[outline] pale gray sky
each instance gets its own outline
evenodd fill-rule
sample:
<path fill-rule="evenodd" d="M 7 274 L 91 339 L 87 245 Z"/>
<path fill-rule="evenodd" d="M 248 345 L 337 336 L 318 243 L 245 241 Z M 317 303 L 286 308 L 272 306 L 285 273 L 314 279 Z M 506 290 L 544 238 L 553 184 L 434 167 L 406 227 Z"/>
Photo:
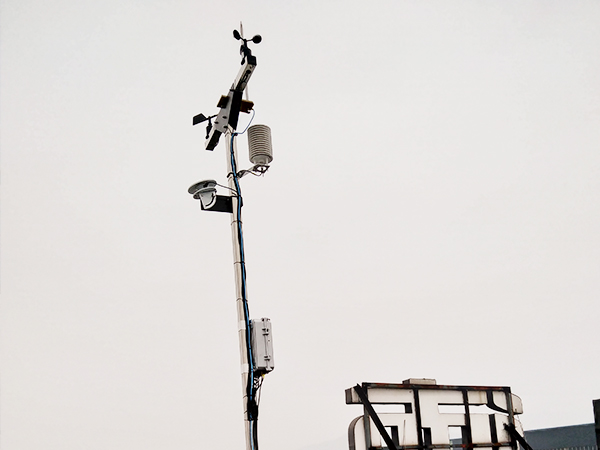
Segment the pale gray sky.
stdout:
<path fill-rule="evenodd" d="M 259 63 L 249 86 L 256 106 L 255 122 L 271 126 L 275 159 L 265 178 L 243 178 L 245 233 L 251 315 L 273 320 L 276 368 L 264 381 L 259 426 L 261 450 L 314 448 L 343 449 L 348 424 L 361 410 L 344 404 L 344 389 L 363 381 L 399 382 L 408 377 L 432 377 L 445 384 L 508 385 L 523 399 L 525 429 L 592 422 L 592 398 L 600 398 L 599 304 L 600 284 L 600 3 L 596 1 L 187 1 L 134 0 L 78 1 L 0 0 L 1 258 L 2 371 L 0 444 L 4 450 L 243 448 L 242 408 L 229 216 L 202 212 L 186 191 L 189 185 L 204 178 L 227 179 L 223 143 L 213 152 L 204 151 L 204 126 L 191 127 L 192 115 L 214 113 L 219 96 L 226 93 L 239 67 L 238 43 L 230 34 L 242 19 L 247 35 L 261 33 L 264 42 L 254 47 Z M 243 138 L 239 139 L 241 166 L 248 166 Z"/>

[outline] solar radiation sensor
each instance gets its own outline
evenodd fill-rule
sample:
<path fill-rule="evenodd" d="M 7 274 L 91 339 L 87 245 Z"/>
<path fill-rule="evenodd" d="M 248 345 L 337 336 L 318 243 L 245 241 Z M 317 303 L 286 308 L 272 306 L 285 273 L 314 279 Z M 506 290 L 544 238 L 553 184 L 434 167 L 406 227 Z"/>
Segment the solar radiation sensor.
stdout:
<path fill-rule="evenodd" d="M 212 207 L 216 203 L 217 199 L 216 188 L 216 184 L 217 184 L 215 180 L 203 180 L 191 186 L 188 191 L 194 198 L 200 200 L 201 204 L 204 209 L 208 209 Z"/>

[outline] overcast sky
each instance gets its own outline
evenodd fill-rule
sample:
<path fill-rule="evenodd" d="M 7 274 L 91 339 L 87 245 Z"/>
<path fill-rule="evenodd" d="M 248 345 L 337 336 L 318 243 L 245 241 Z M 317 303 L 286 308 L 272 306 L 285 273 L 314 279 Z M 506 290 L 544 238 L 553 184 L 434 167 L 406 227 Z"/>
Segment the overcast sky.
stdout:
<path fill-rule="evenodd" d="M 593 422 L 592 399 L 600 397 L 600 1 L 326 1 L 0 0 L 1 239 L 1 445 L 3 450 L 243 449 L 244 441 L 230 225 L 227 214 L 202 212 L 186 188 L 207 177 L 226 183 L 226 156 L 223 142 L 212 152 L 204 151 L 204 126 L 191 127 L 192 115 L 216 113 L 219 96 L 226 94 L 240 66 L 239 45 L 231 33 L 243 21 L 246 35 L 262 34 L 263 42 L 253 48 L 259 61 L 248 90 L 257 112 L 253 122 L 271 126 L 275 160 L 265 177 L 242 179 L 250 312 L 253 318 L 269 317 L 273 323 L 276 367 L 263 384 L 259 429 L 261 450 L 345 449 L 347 426 L 362 408 L 344 403 L 344 390 L 361 381 L 399 382 L 410 377 L 430 377 L 443 384 L 508 385 L 524 402 L 523 426 L 532 429 Z M 245 136 L 239 138 L 240 166 L 248 167 Z"/>

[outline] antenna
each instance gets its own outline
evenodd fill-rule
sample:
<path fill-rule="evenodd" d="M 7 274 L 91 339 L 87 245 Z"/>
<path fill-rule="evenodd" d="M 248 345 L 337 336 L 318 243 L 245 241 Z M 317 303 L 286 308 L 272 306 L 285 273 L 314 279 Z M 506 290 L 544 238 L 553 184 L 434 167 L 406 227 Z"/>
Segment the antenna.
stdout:
<path fill-rule="evenodd" d="M 240 34 L 240 39 L 243 39 L 244 35 L 243 28 L 243 24 L 240 20 L 240 29 L 239 36 Z M 249 100 L 249 88 L 250 87 L 246 86 L 245 93 L 245 98 L 248 102 Z M 235 34 L 235 29 L 234 32 Z M 234 36 L 235 38 L 235 35 Z"/>

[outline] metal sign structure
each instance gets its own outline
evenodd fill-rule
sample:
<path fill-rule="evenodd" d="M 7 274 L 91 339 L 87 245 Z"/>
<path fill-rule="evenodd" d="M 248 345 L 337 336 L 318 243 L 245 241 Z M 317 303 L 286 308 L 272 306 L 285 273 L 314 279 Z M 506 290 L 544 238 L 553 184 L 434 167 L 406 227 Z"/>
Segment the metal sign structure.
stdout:
<path fill-rule="evenodd" d="M 527 450 L 532 450 L 524 440 L 522 427 L 516 415 L 523 413 L 521 399 L 512 393 L 509 387 L 455 386 L 439 385 L 433 379 L 408 379 L 401 384 L 365 383 L 346 390 L 346 404 L 363 404 L 364 414 L 351 422 L 348 432 L 350 450 L 372 450 L 386 448 L 390 450 L 463 449 L 494 450 L 518 450 L 519 443 Z"/>

